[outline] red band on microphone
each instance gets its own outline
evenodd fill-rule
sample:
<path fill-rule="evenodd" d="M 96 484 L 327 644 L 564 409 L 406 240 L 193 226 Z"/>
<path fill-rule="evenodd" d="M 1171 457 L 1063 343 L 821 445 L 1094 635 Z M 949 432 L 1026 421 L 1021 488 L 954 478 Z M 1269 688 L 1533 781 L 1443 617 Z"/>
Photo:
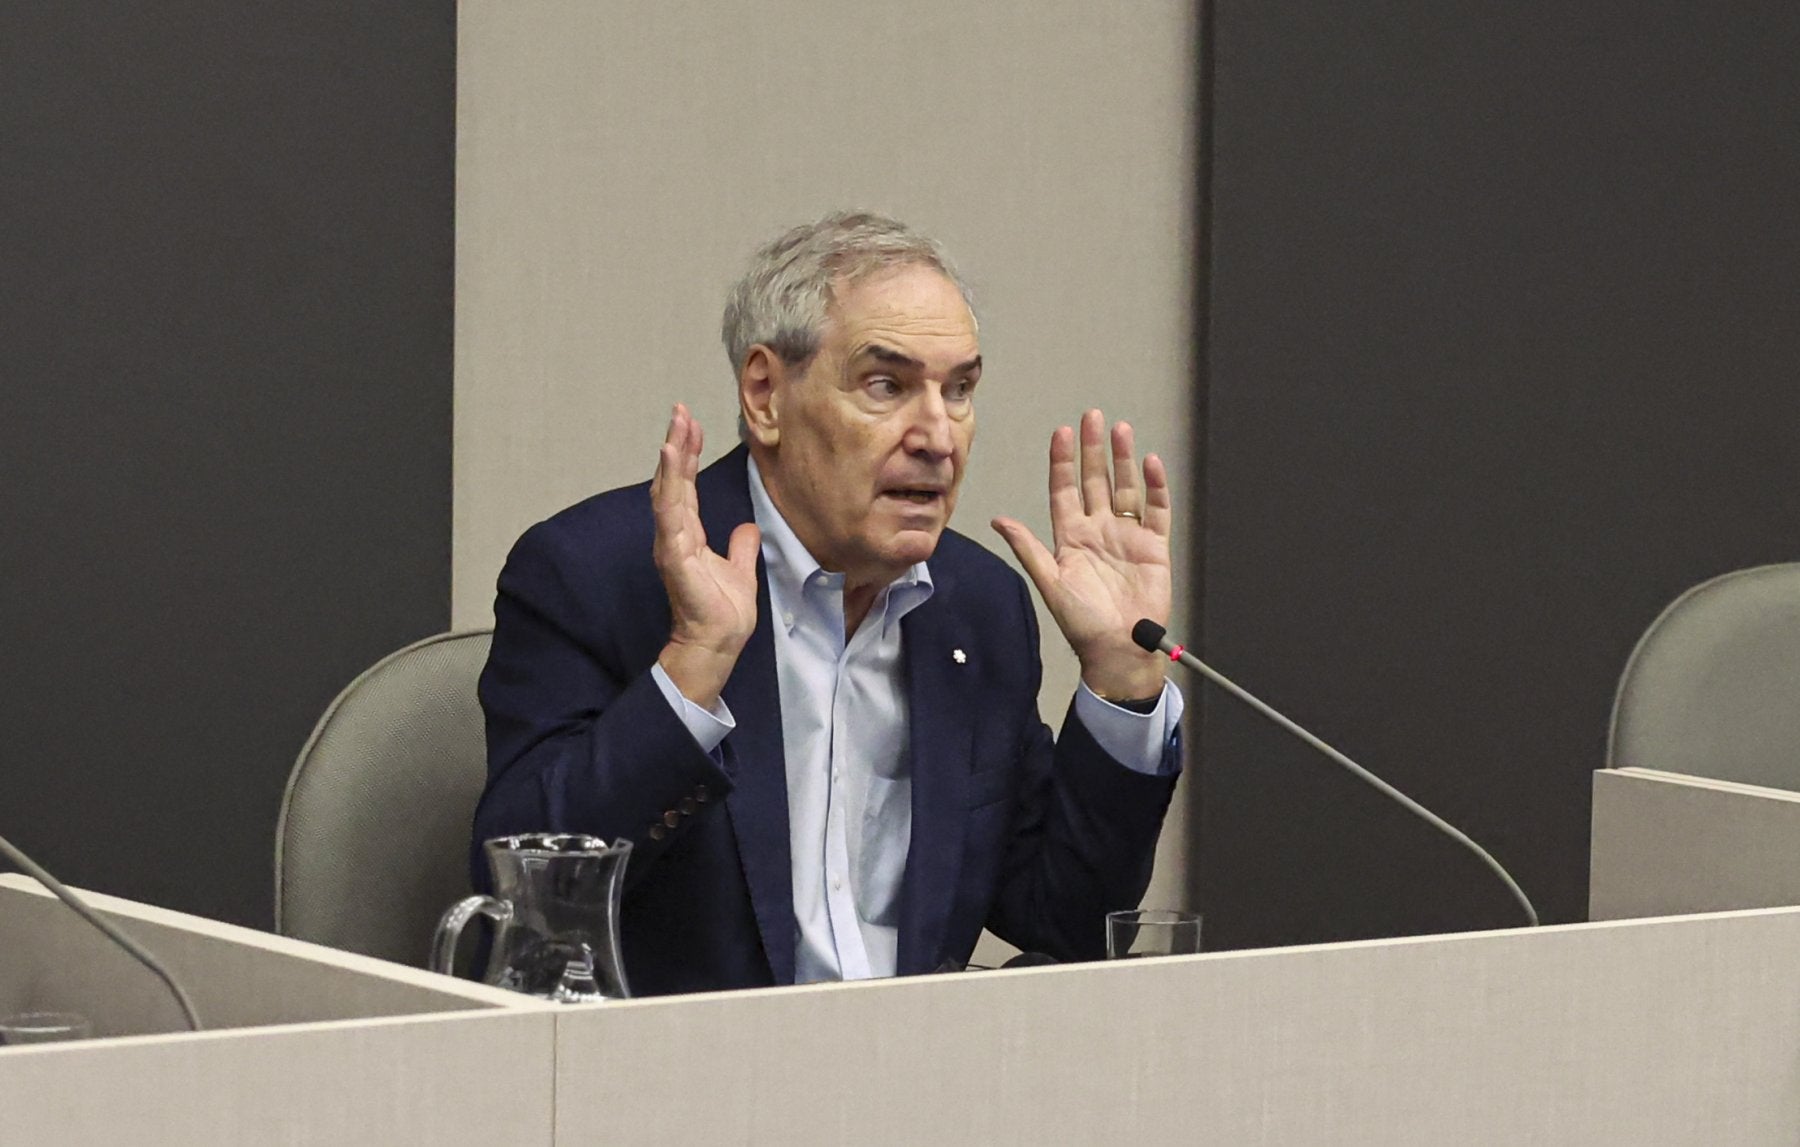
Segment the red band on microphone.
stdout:
<path fill-rule="evenodd" d="M 1181 645 L 1176 645 L 1169 653 L 1169 657 L 1171 661 L 1178 661 L 1184 651 L 1185 647 Z"/>

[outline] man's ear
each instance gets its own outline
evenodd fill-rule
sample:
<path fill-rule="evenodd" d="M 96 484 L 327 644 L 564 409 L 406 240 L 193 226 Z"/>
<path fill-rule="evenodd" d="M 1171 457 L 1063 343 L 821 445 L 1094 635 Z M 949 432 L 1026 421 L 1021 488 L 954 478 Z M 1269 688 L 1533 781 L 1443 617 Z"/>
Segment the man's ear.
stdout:
<path fill-rule="evenodd" d="M 779 418 L 780 393 L 787 380 L 787 366 L 768 346 L 757 344 L 750 349 L 739 377 L 740 412 L 748 441 L 766 448 L 773 448 L 779 444 L 780 429 Z"/>

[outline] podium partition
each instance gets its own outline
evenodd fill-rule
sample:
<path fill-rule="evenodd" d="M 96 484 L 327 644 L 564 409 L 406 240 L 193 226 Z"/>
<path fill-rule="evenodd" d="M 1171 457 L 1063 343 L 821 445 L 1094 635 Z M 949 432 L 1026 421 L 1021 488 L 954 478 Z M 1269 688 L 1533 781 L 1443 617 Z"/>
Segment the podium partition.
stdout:
<path fill-rule="evenodd" d="M 1720 1144 L 1749 1147 L 1800 1142 L 1800 907 L 616 1002 L 562 1008 L 427 973 L 99 896 L 91 899 L 161 955 L 188 985 L 212 1031 L 177 1033 L 159 982 L 18 878 L 0 878 L 0 1007 L 76 1007 L 94 1017 L 103 1039 L 0 1050 L 0 1143 L 25 1143 L 525 1145 L 637 1142 L 827 1143 Z"/>
<path fill-rule="evenodd" d="M 691 1142 L 814 1143 L 1704 1144 L 1765 1145 L 1800 1143 L 1800 910 L 1779 910 L 1355 943 L 571 1007 L 557 1018 L 557 1143 L 625 1142 L 663 1133 Z"/>
<path fill-rule="evenodd" d="M 0 875 L 0 1012 L 73 1009 L 93 1021 L 95 1039 L 0 1049 L 0 1144 L 134 1144 L 233 1147 L 254 1143 L 549 1145 L 555 1009 L 525 996 L 107 896 L 83 892 L 84 900 L 156 954 L 192 997 L 206 1030 L 191 1034 L 161 981 L 30 879 Z"/>
<path fill-rule="evenodd" d="M 1749 784 L 1647 769 L 1624 768 L 1598 771 L 1594 774 L 1589 904 L 1591 920 L 1605 920 L 1800 904 L 1800 793 Z"/>

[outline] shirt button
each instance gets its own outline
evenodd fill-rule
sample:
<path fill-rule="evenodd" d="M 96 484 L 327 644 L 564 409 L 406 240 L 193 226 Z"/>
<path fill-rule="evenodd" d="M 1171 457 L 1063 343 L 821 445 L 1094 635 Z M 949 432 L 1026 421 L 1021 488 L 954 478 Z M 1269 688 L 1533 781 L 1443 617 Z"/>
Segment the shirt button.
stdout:
<path fill-rule="evenodd" d="M 795 621 L 795 616 L 791 611 L 783 612 L 782 618 L 785 625 L 790 628 L 794 627 Z"/>
<path fill-rule="evenodd" d="M 832 774 L 832 778 L 834 782 L 841 781 L 841 770 L 834 768 Z"/>
<path fill-rule="evenodd" d="M 841 878 L 832 878 L 832 886 L 835 891 L 842 891 L 842 882 Z"/>

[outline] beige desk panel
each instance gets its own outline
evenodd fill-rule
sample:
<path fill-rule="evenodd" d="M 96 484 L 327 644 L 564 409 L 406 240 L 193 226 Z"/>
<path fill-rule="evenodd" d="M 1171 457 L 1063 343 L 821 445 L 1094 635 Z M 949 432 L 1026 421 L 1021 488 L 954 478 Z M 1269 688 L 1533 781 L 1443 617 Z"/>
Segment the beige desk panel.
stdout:
<path fill-rule="evenodd" d="M 1645 769 L 1598 770 L 1594 777 L 1590 882 L 1590 919 L 1602 920 L 1800 904 L 1800 793 Z"/>
<path fill-rule="evenodd" d="M 408 1144 L 480 1147 L 550 1147 L 554 1017 L 545 1011 L 496 1012 L 102 1040 L 0 1050 L 0 1143 L 10 1145 L 142 1145 L 146 1147 L 245 1147 L 275 1144 L 322 1144 L 334 1147 L 396 1147 Z"/>
<path fill-rule="evenodd" d="M 0 1011 L 55 1009 L 80 1011 L 94 1021 L 96 1040 L 0 1049 L 0 1144 L 138 1144 L 201 1147 L 316 1143 L 344 1147 L 408 1144 L 548 1145 L 551 1139 L 555 1009 L 512 993 L 107 896 L 83 892 L 84 899 L 157 955 L 193 997 L 207 1031 L 190 1034 L 161 982 L 25 876 L 0 875 Z"/>
<path fill-rule="evenodd" d="M 83 898 L 160 959 L 192 997 L 208 1030 L 496 1008 L 544 1007 L 517 994 L 232 925 L 85 891 Z M 75 1009 L 92 1019 L 97 1036 L 142 1035 L 185 1030 L 181 1014 L 162 982 L 28 877 L 0 874 L 0 1011 Z"/>
<path fill-rule="evenodd" d="M 1800 910 L 1775 911 L 1215 955 L 1115 966 L 1098 965 L 625 1003 L 566 1011 L 558 1020 L 557 1142 L 668 1141 L 749 1143 L 1694 1144 L 1795 1144 L 1800 1131 Z"/>

